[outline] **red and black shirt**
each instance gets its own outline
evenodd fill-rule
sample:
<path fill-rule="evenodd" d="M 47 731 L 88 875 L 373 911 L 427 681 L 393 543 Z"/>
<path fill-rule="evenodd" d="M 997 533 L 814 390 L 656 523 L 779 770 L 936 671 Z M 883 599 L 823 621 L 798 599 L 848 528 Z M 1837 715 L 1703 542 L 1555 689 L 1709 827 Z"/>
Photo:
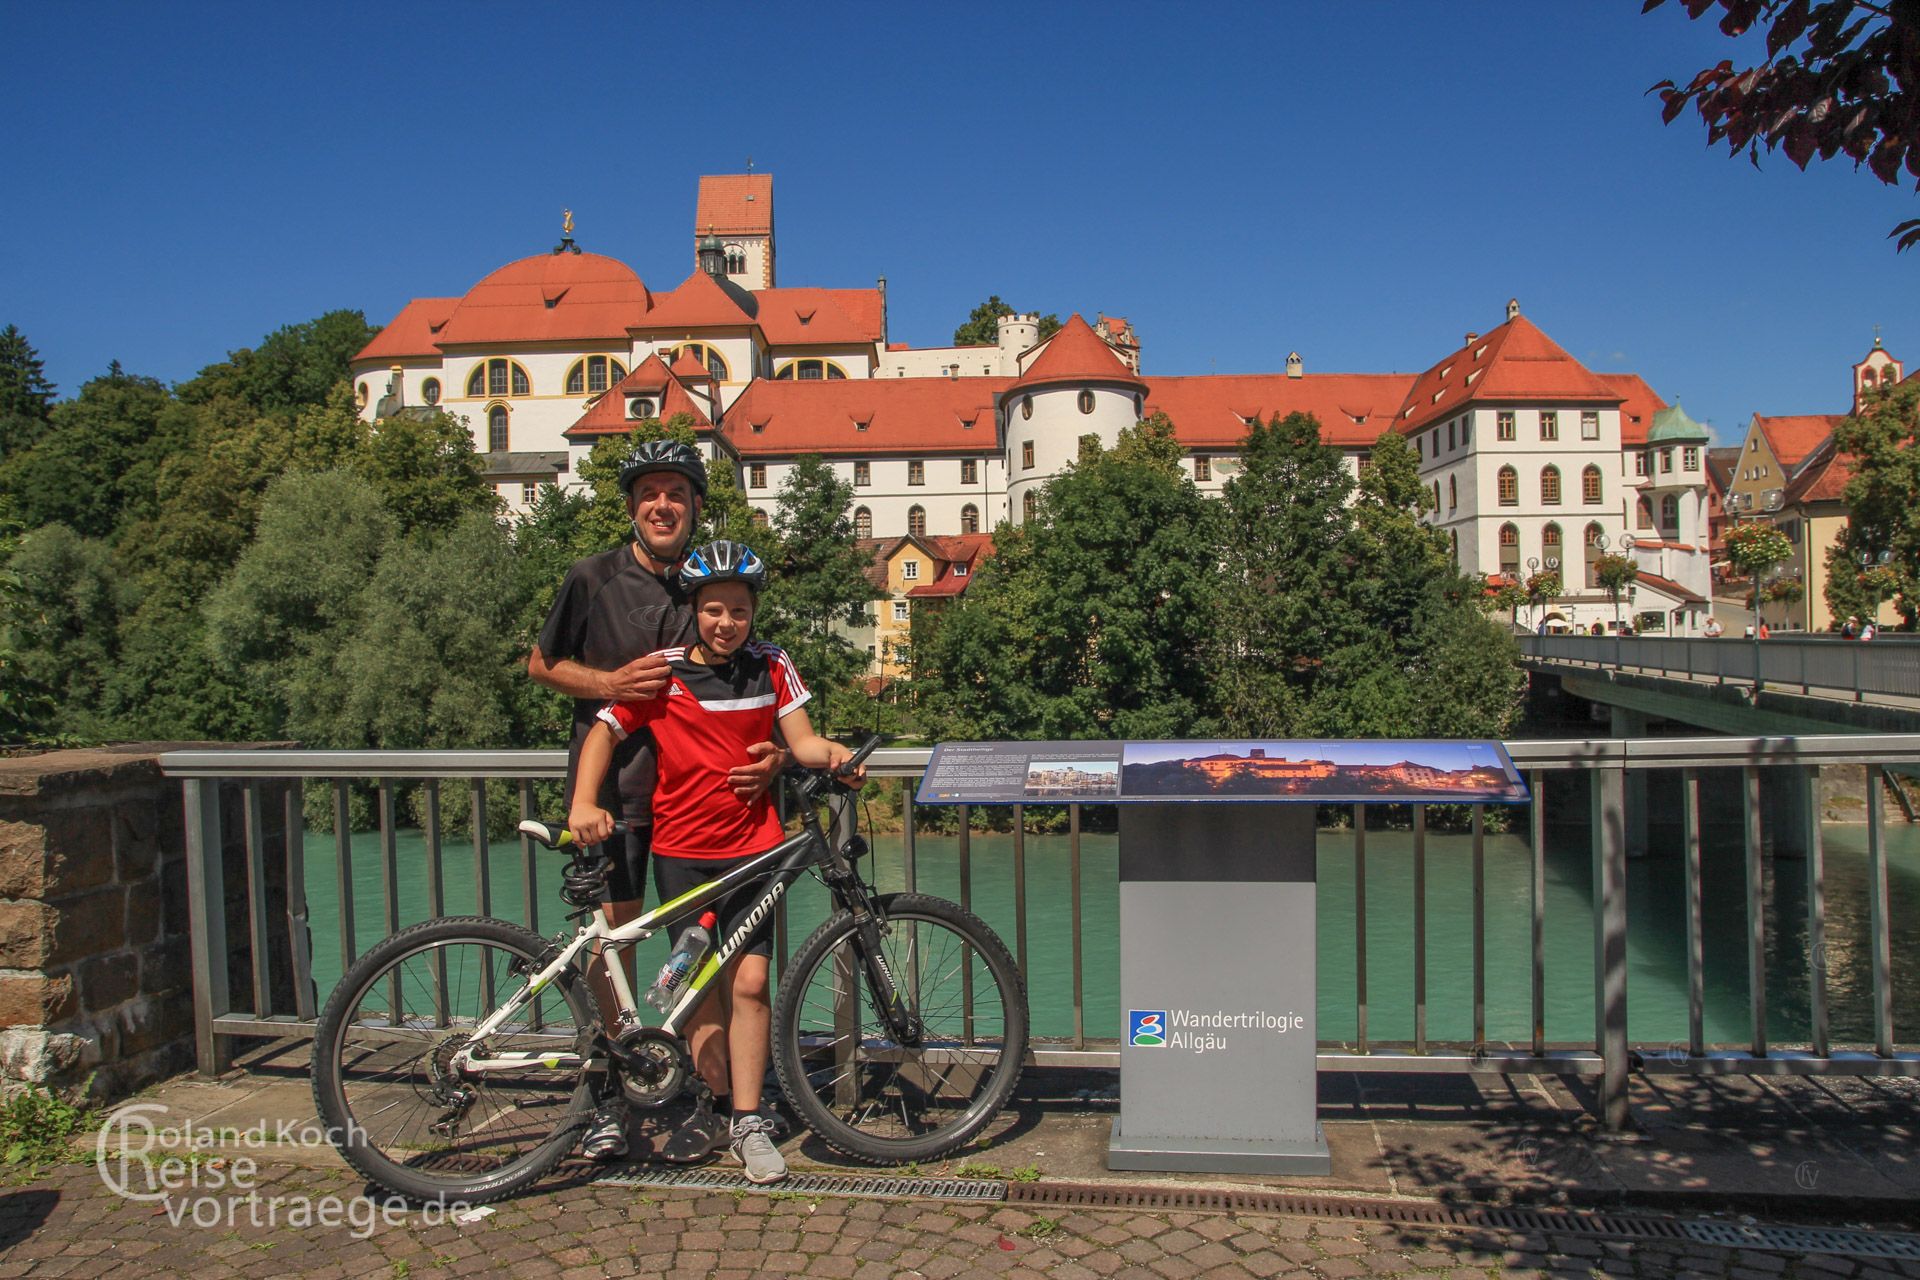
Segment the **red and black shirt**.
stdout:
<path fill-rule="evenodd" d="M 748 803 L 738 799 L 727 784 L 730 769 L 753 762 L 746 747 L 771 739 L 778 720 L 811 698 L 789 656 L 776 646 L 750 641 L 727 663 L 713 667 L 691 661 L 684 647 L 661 650 L 671 666 L 670 684 L 651 700 L 612 703 L 598 713 L 622 742 L 637 729 L 651 728 L 658 762 L 653 801 L 653 853 L 683 858 L 722 859 L 763 851 L 779 843 L 783 831 L 767 791 Z"/>

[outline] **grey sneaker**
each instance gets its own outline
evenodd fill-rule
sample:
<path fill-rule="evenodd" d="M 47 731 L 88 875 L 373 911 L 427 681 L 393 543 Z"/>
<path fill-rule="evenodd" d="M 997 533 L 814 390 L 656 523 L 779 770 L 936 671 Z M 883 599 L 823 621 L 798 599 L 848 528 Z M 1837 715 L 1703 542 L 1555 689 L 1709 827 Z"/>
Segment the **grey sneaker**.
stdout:
<path fill-rule="evenodd" d="M 659 1152 L 659 1158 L 668 1163 L 688 1164 L 702 1161 L 727 1146 L 729 1140 L 728 1123 L 714 1111 L 704 1097 L 697 1104 L 690 1116 L 667 1137 Z"/>
<path fill-rule="evenodd" d="M 581 1142 L 581 1154 L 596 1161 L 610 1161 L 620 1159 L 629 1152 L 626 1129 L 629 1112 L 624 1100 L 604 1102 L 595 1112 Z"/>
<path fill-rule="evenodd" d="M 769 1184 L 784 1180 L 788 1173 L 786 1163 L 772 1140 L 774 1126 L 771 1120 L 756 1114 L 735 1119 L 730 1128 L 730 1149 L 732 1156 L 743 1166 L 745 1179 L 756 1184 Z"/>

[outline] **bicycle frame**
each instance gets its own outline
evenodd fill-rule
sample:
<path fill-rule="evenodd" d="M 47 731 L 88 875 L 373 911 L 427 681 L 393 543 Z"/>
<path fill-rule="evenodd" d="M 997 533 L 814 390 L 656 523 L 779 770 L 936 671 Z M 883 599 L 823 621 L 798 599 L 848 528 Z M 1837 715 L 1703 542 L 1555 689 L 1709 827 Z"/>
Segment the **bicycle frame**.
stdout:
<path fill-rule="evenodd" d="M 708 957 L 688 982 L 659 1029 L 679 1037 L 687 1020 L 706 996 L 723 966 L 736 954 L 802 873 L 827 856 L 829 847 L 815 820 L 799 833 L 716 880 L 701 885 L 623 925 L 612 928 L 596 910 L 568 944 L 522 988 L 478 1024 L 470 1034 L 470 1044 L 483 1044 L 568 969 L 585 949 L 619 947 L 645 940 L 667 923 L 717 901 L 745 883 L 764 878 L 768 888 L 740 924 Z M 464 1048 L 455 1058 L 457 1068 L 479 1075 L 518 1069 L 531 1059 L 550 1069 L 589 1066 L 589 1060 L 574 1052 L 509 1051 L 480 1056 Z M 618 1014 L 623 1024 L 638 1019 L 624 965 L 610 960 L 605 967 L 619 1006 Z"/>

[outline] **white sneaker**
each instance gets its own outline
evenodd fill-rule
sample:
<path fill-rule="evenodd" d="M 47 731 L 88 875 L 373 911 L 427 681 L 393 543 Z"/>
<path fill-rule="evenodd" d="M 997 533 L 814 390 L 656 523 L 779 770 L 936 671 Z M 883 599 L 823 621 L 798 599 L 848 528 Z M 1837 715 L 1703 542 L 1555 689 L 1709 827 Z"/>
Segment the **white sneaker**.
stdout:
<path fill-rule="evenodd" d="M 629 1112 L 624 1100 L 604 1102 L 596 1111 L 581 1141 L 581 1154 L 596 1161 L 608 1161 L 620 1159 L 627 1155 L 629 1149 L 625 1131 Z"/>
<path fill-rule="evenodd" d="M 749 1182 L 764 1185 L 784 1180 L 788 1173 L 785 1161 L 771 1138 L 776 1128 L 771 1120 L 761 1115 L 755 1114 L 735 1119 L 730 1126 L 730 1151 L 733 1158 L 739 1161 Z"/>

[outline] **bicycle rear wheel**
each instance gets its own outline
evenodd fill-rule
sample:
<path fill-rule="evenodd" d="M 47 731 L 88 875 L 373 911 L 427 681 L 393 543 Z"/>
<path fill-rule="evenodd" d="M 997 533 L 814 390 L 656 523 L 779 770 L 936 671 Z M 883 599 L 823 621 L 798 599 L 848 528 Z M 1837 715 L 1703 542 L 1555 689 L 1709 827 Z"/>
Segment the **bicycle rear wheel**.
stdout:
<path fill-rule="evenodd" d="M 484 1043 L 489 1054 L 525 1054 L 525 1065 L 508 1072 L 462 1075 L 453 1064 L 455 1053 L 471 1041 L 471 1029 L 526 985 L 549 944 L 537 934 L 508 922 L 476 917 L 432 920 L 396 934 L 364 954 L 344 975 L 317 1021 L 312 1063 L 314 1099 L 330 1139 L 353 1168 L 383 1188 L 416 1201 L 480 1203 L 510 1194 L 544 1175 L 575 1143 L 594 1102 L 588 1075 L 578 1066 L 549 1065 L 542 1055 L 587 1052 L 597 1020 L 580 975 L 567 972 Z"/>
<path fill-rule="evenodd" d="M 951 902 L 915 894 L 893 894 L 875 899 L 880 921 L 880 956 L 907 1010 L 924 1028 L 917 1044 L 900 1045 L 876 1006 L 851 914 L 836 913 L 802 944 L 781 979 L 774 1017 L 775 1067 L 782 1090 L 808 1126 L 838 1152 L 879 1164 L 935 1159 L 966 1144 L 1002 1110 L 1018 1082 L 1027 1045 L 1028 1017 L 1023 985 L 1011 955 L 984 922 Z"/>

